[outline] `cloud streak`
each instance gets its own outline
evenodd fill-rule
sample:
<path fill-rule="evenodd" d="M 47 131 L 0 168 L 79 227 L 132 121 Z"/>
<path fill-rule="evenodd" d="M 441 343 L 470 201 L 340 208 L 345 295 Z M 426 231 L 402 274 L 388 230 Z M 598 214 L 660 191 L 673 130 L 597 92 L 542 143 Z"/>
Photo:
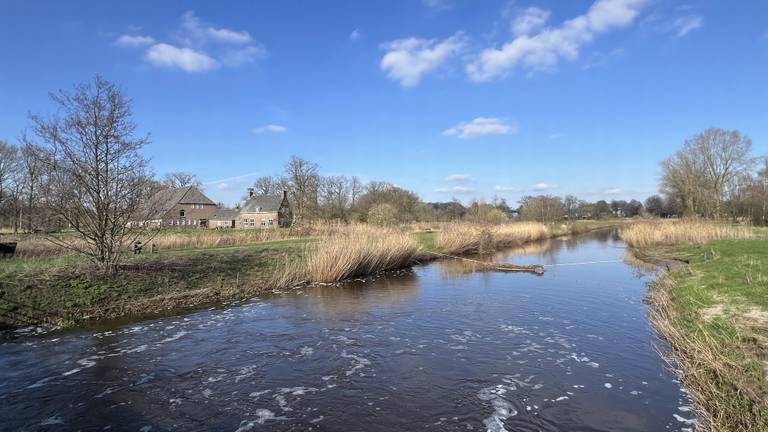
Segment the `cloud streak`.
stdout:
<path fill-rule="evenodd" d="M 456 125 L 443 131 L 441 135 L 463 139 L 467 139 L 490 135 L 503 135 L 516 133 L 518 129 L 517 125 L 510 123 L 498 118 L 492 117 L 478 117 L 468 122 L 463 122 Z"/>
<path fill-rule="evenodd" d="M 261 127 L 254 128 L 251 132 L 258 134 L 268 133 L 272 133 L 277 134 L 287 132 L 288 129 L 284 126 L 275 124 L 268 124 Z"/>

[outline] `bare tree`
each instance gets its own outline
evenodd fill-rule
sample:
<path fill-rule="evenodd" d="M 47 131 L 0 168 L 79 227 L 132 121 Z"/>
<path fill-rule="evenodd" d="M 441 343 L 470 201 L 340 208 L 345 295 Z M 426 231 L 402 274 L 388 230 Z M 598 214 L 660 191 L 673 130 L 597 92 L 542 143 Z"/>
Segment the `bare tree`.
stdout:
<path fill-rule="evenodd" d="M 563 200 L 563 204 L 565 208 L 566 215 L 567 215 L 569 220 L 572 220 L 574 218 L 575 214 L 579 201 L 577 197 L 573 195 L 566 195 Z"/>
<path fill-rule="evenodd" d="M 0 205 L 3 205 L 11 196 L 9 191 L 13 188 L 11 184 L 15 179 L 20 166 L 19 155 L 18 149 L 4 140 L 0 140 Z"/>
<path fill-rule="evenodd" d="M 184 172 L 179 171 L 175 172 L 170 172 L 164 175 L 162 183 L 169 188 L 177 188 L 193 186 L 199 188 L 204 185 L 197 175 L 189 172 Z"/>
<path fill-rule="evenodd" d="M 263 176 L 258 178 L 254 181 L 253 186 L 256 194 L 272 196 L 273 195 L 278 195 L 282 192 L 281 189 L 281 183 L 280 179 L 274 176 Z"/>
<path fill-rule="evenodd" d="M 294 208 L 294 222 L 299 223 L 312 218 L 318 202 L 319 170 L 318 165 L 303 159 L 297 156 L 293 156 L 285 166 L 285 175 L 287 184 L 288 184 Z"/>
<path fill-rule="evenodd" d="M 149 142 L 148 136 L 136 137 L 136 125 L 133 121 L 129 99 L 113 84 L 96 75 L 93 82 L 76 85 L 73 92 L 60 91 L 49 96 L 60 114 L 48 117 L 32 116 L 36 133 L 46 145 L 37 157 L 46 164 L 54 192 L 51 198 L 51 206 L 56 215 L 68 223 L 77 234 L 73 240 L 70 236 L 50 236 L 51 241 L 89 257 L 107 273 L 117 271 L 122 248 L 143 233 L 143 222 L 150 210 L 143 206 L 147 201 L 151 177 L 148 167 L 148 162 L 139 151 Z"/>
<path fill-rule="evenodd" d="M 669 197 L 674 197 L 684 204 L 685 214 L 718 217 L 723 216 L 723 204 L 734 187 L 738 178 L 748 174 L 754 164 L 754 160 L 751 156 L 752 141 L 737 131 L 731 131 L 715 128 L 709 128 L 685 141 L 683 148 L 672 157 L 662 162 L 662 191 Z"/>
<path fill-rule="evenodd" d="M 320 185 L 320 197 L 325 215 L 328 219 L 339 219 L 345 221 L 347 220 L 347 211 L 351 202 L 350 193 L 350 180 L 343 176 L 330 176 L 322 178 Z"/>
<path fill-rule="evenodd" d="M 352 176 L 349 182 L 350 196 L 350 207 L 354 208 L 359 198 L 364 192 L 364 186 L 362 181 L 356 176 Z"/>
<path fill-rule="evenodd" d="M 39 202 L 39 197 L 42 186 L 42 181 L 43 173 L 46 169 L 39 156 L 42 154 L 42 148 L 37 145 L 30 140 L 24 131 L 19 138 L 21 145 L 20 157 L 21 171 L 21 186 L 20 191 L 23 195 L 24 205 L 20 206 L 20 210 L 26 220 L 26 232 L 33 232 L 36 228 L 34 221 L 36 212 Z"/>

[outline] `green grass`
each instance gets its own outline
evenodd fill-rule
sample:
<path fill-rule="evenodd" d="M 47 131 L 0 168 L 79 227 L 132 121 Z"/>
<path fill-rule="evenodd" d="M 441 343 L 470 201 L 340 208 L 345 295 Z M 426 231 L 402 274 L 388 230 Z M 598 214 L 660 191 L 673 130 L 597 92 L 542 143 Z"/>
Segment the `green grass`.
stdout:
<path fill-rule="evenodd" d="M 727 309 L 734 313 L 744 312 L 751 307 L 757 307 L 768 311 L 768 242 L 760 239 L 752 240 L 732 240 L 716 241 L 700 246 L 689 245 L 676 247 L 673 253 L 687 259 L 690 265 L 673 275 L 678 283 L 674 293 L 674 298 L 680 310 L 693 319 L 705 308 L 724 303 Z"/>
<path fill-rule="evenodd" d="M 670 313 L 662 314 L 660 329 L 665 336 L 673 335 L 671 342 L 673 351 L 682 365 L 687 386 L 697 395 L 697 403 L 711 420 L 710 430 L 768 431 L 768 383 L 766 376 L 768 369 L 768 241 L 761 239 L 715 241 L 702 245 L 683 245 L 655 249 L 649 255 L 687 260 L 689 264 L 665 275 L 667 300 L 660 306 Z M 755 311 L 766 313 L 766 319 L 754 318 Z"/>
<path fill-rule="evenodd" d="M 13 326 L 26 323 L 47 322 L 70 325 L 89 319 L 160 311 L 167 308 L 188 307 L 255 294 L 266 288 L 271 288 L 271 277 L 288 256 L 300 256 L 311 239 L 291 239 L 240 246 L 200 249 L 168 250 L 153 254 L 126 255 L 121 263 L 122 269 L 116 277 L 106 276 L 95 270 L 86 258 L 75 256 L 4 260 L 0 264 L 0 325 Z"/>
<path fill-rule="evenodd" d="M 437 245 L 437 231 L 421 231 L 413 234 L 417 241 L 417 242 L 424 250 L 432 252 L 436 252 L 440 249 Z"/>

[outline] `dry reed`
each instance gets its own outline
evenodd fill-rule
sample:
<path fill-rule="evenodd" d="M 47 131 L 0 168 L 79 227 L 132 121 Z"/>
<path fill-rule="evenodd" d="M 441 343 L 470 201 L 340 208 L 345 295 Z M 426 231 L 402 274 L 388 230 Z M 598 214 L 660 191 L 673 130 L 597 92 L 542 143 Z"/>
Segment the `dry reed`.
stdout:
<path fill-rule="evenodd" d="M 660 220 L 636 222 L 624 227 L 621 233 L 622 239 L 630 246 L 636 248 L 682 244 L 702 244 L 713 240 L 742 239 L 751 237 L 751 230 L 747 227 L 712 221 L 688 219 L 684 220 Z"/>
<path fill-rule="evenodd" d="M 506 247 L 517 246 L 529 242 L 548 238 L 552 235 L 545 225 L 535 222 L 516 222 L 507 224 L 486 226 L 464 223 L 446 224 L 438 234 L 436 244 L 446 254 L 456 254 L 486 252 L 498 247 Z"/>

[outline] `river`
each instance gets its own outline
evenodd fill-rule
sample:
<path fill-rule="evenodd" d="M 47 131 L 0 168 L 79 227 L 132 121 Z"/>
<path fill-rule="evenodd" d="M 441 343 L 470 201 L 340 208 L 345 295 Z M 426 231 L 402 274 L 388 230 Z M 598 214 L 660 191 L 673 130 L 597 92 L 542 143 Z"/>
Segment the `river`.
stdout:
<path fill-rule="evenodd" d="M 20 336 L 0 344 L 0 430 L 113 430 L 154 431 L 172 430 L 273 431 L 416 431 L 685 431 L 694 428 L 688 398 L 653 347 L 658 342 L 647 320 L 647 307 L 642 301 L 652 276 L 625 261 L 625 248 L 615 231 L 605 230 L 571 238 L 559 238 L 496 254 L 497 261 L 548 264 L 545 275 L 475 272 L 463 261 L 445 260 L 336 286 L 320 286 L 276 294 L 225 307 L 136 323 L 115 323 L 36 336 Z"/>

